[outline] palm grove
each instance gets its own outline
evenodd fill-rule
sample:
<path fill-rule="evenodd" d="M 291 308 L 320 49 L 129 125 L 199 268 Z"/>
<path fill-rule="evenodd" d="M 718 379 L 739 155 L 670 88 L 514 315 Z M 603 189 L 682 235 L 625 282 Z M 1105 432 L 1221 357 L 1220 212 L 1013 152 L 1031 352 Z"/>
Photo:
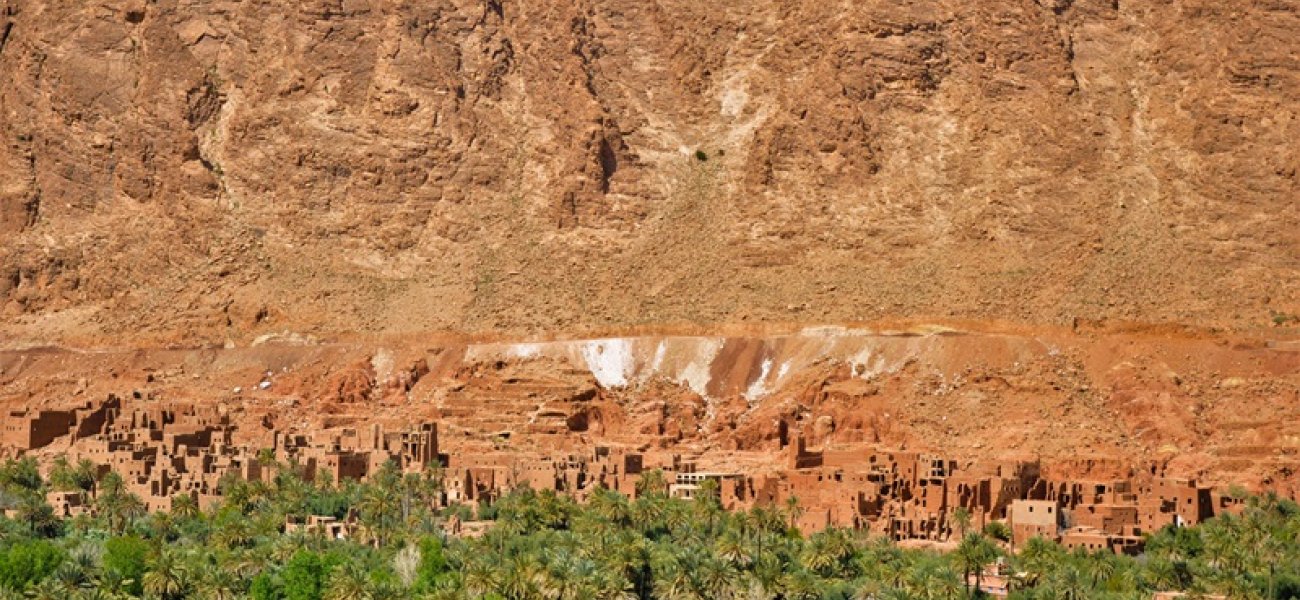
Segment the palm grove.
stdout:
<path fill-rule="evenodd" d="M 402 474 L 390 464 L 366 482 L 306 481 L 295 468 L 277 465 L 271 482 L 224 479 L 220 504 L 203 511 L 189 496 L 176 497 L 170 511 L 149 513 L 115 473 L 102 474 L 93 464 L 57 461 L 44 478 L 31 458 L 8 461 L 0 470 L 0 498 L 9 516 L 0 520 L 0 597 L 47 599 L 138 598 L 160 599 L 352 600 L 409 598 L 570 599 L 952 599 L 978 596 L 981 575 L 1001 563 L 1013 598 L 1096 599 L 1149 598 L 1155 589 L 1243 598 L 1300 598 L 1300 506 L 1271 496 L 1251 498 L 1241 516 L 1222 516 L 1198 527 L 1162 530 L 1149 537 L 1146 554 L 1136 558 L 1068 550 L 1038 537 L 1009 553 L 1006 526 L 995 522 L 982 531 L 970 530 L 966 512 L 955 512 L 960 542 L 948 553 L 904 549 L 863 532 L 833 529 L 805 536 L 792 526 L 801 512 L 797 501 L 738 513 L 723 510 L 708 486 L 693 500 L 670 499 L 662 473 L 652 472 L 642 478 L 635 501 L 608 489 L 595 491 L 584 505 L 551 491 L 515 490 L 492 505 L 439 507 L 440 473 Z M 357 519 L 353 534 L 341 540 L 299 528 L 286 532 L 286 520 L 307 514 Z M 61 519 L 45 500 L 49 490 L 82 491 L 91 501 L 89 512 Z M 442 528 L 451 516 L 496 521 L 484 536 L 475 539 L 447 538 Z"/>

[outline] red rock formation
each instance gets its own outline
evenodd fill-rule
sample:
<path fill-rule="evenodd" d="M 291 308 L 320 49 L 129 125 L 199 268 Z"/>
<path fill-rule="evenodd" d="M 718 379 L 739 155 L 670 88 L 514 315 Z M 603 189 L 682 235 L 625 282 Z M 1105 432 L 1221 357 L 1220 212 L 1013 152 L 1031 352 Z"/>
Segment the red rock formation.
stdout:
<path fill-rule="evenodd" d="M 1295 144 L 1300 83 L 1294 7 L 1274 2 L 1056 3 L 871 0 L 843 7 L 810 0 L 782 4 L 601 1 L 531 3 L 371 1 L 345 4 L 280 0 L 230 7 L 189 1 L 81 3 L 3 0 L 0 13 L 0 302 L 3 339 L 38 342 L 223 344 L 278 332 L 582 331 L 677 323 L 840 322 L 922 315 L 1054 324 L 1100 319 L 1253 329 L 1300 314 L 1295 258 L 1300 253 Z"/>

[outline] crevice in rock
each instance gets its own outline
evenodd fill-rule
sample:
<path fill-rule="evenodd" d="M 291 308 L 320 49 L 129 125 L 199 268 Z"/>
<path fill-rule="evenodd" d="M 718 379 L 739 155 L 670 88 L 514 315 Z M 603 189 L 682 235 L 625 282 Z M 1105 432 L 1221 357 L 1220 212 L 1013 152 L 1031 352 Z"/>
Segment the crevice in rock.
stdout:
<path fill-rule="evenodd" d="M 215 83 L 212 76 L 208 74 L 201 83 L 187 92 L 187 105 L 186 118 L 192 129 L 197 128 L 208 121 L 221 110 L 224 100 Z"/>
<path fill-rule="evenodd" d="M 0 55 L 2 55 L 5 49 L 15 24 L 11 18 L 15 13 L 14 9 L 6 4 L 0 12 Z"/>
<path fill-rule="evenodd" d="M 596 73 L 595 63 L 601 54 L 602 48 L 594 41 L 594 36 L 589 30 L 589 23 L 584 15 L 573 20 L 571 30 L 576 42 L 571 52 L 579 59 L 580 67 L 584 75 L 584 84 L 587 91 L 593 98 L 600 99 L 595 86 Z"/>
<path fill-rule="evenodd" d="M 511 71 L 514 65 L 515 57 L 514 47 L 509 39 L 502 39 L 497 48 L 493 49 L 491 53 L 492 65 L 482 84 L 483 93 L 490 98 L 499 99 L 505 84 L 505 78 Z"/>
<path fill-rule="evenodd" d="M 0 29 L 0 54 L 3 54 L 14 25 L 12 22 L 6 21 Z"/>
<path fill-rule="evenodd" d="M 21 277 L 20 270 L 16 267 L 11 267 L 7 274 L 2 278 L 0 278 L 0 294 L 8 295 L 10 291 L 18 288 L 21 283 Z"/>
<path fill-rule="evenodd" d="M 35 226 L 39 219 L 42 202 L 42 192 L 39 186 L 36 182 L 36 157 L 34 153 L 28 156 L 28 165 L 30 177 L 32 181 L 32 190 L 28 199 L 23 207 L 26 215 L 25 223 L 22 229 L 26 229 Z"/>
<path fill-rule="evenodd" d="M 559 206 L 556 227 L 561 230 L 576 227 L 578 223 L 577 212 L 577 201 L 576 192 L 571 190 L 564 193 Z"/>
<path fill-rule="evenodd" d="M 1052 11 L 1058 17 L 1067 12 L 1074 5 L 1074 0 L 1040 0 L 1038 4 Z"/>
<path fill-rule="evenodd" d="M 24 210 L 26 214 L 24 229 L 35 226 L 39 218 L 41 203 L 41 196 L 39 191 L 34 191 L 24 205 Z"/>
<path fill-rule="evenodd" d="M 601 137 L 599 144 L 598 157 L 601 171 L 599 181 L 599 188 L 602 193 L 608 193 L 610 189 L 610 181 L 618 169 L 618 156 L 608 137 Z"/>
<path fill-rule="evenodd" d="M 1069 73 L 1072 85 L 1070 93 L 1078 93 L 1081 89 L 1081 85 L 1078 74 L 1078 70 L 1075 59 L 1075 54 L 1073 46 L 1073 37 L 1072 35 L 1067 38 L 1066 48 L 1067 50 L 1066 55 L 1069 66 Z"/>

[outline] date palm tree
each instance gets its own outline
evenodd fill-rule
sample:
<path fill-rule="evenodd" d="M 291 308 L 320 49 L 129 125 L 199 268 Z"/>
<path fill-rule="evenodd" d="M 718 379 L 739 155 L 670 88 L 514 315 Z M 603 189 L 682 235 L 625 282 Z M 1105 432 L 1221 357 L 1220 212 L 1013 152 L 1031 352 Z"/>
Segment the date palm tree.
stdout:
<path fill-rule="evenodd" d="M 329 577 L 327 587 L 323 595 L 323 600 L 369 600 L 373 597 L 371 584 L 367 573 L 355 562 L 350 562 L 333 570 Z"/>
<path fill-rule="evenodd" d="M 539 596 L 546 583 L 546 576 L 545 567 L 536 556 L 529 554 L 522 554 L 510 558 L 503 567 L 503 571 L 498 590 L 502 595 L 509 599 L 518 599 L 522 600 Z"/>
<path fill-rule="evenodd" d="M 668 600 L 702 600 L 689 571 L 686 569 L 674 564 L 661 569 L 655 569 L 654 592 L 653 597 Z"/>
<path fill-rule="evenodd" d="M 186 596 L 191 586 L 192 581 L 191 574 L 179 555 L 175 551 L 168 549 L 162 549 L 150 562 L 149 567 L 142 579 L 143 588 L 146 593 L 163 600 L 177 600 Z"/>
<path fill-rule="evenodd" d="M 699 562 L 696 575 L 701 590 L 710 598 L 725 599 L 733 597 L 739 590 L 742 580 L 740 571 L 725 561 L 713 556 L 709 556 Z"/>
<path fill-rule="evenodd" d="M 820 600 L 822 585 L 814 574 L 806 570 L 801 569 L 786 574 L 781 581 L 781 591 L 782 597 L 788 600 Z"/>
<path fill-rule="evenodd" d="M 948 565 L 941 565 L 933 572 L 925 589 L 924 599 L 929 600 L 957 600 L 962 593 L 963 585 L 959 578 L 959 574 Z"/>
<path fill-rule="evenodd" d="M 204 600 L 235 600 L 240 597 L 241 580 L 234 570 L 215 567 L 205 569 L 195 583 L 195 591 L 197 596 Z"/>
<path fill-rule="evenodd" d="M 129 600 L 131 596 L 123 592 L 110 590 L 102 587 L 79 587 L 71 595 L 72 600 Z"/>
<path fill-rule="evenodd" d="M 964 538 L 970 528 L 972 521 L 972 514 L 969 508 L 962 506 L 958 506 L 951 513 L 952 521 L 958 532 L 959 538 Z"/>
<path fill-rule="evenodd" d="M 785 501 L 786 514 L 788 519 L 790 528 L 794 529 L 798 521 L 804 513 L 804 511 L 797 496 L 791 495 Z"/>
<path fill-rule="evenodd" d="M 55 578 L 47 578 L 30 586 L 23 595 L 29 600 L 66 600 L 68 596 L 75 588 L 69 586 Z"/>
<path fill-rule="evenodd" d="M 1099 587 L 1117 573 L 1118 566 L 1116 556 L 1113 552 L 1100 550 L 1089 555 L 1085 563 L 1087 571 L 1093 587 Z"/>
<path fill-rule="evenodd" d="M 194 497 L 188 494 L 180 494 L 172 498 L 171 514 L 179 518 L 194 518 L 200 514 L 198 503 Z"/>
<path fill-rule="evenodd" d="M 1038 585 L 1052 570 L 1059 561 L 1061 553 L 1059 546 L 1039 536 L 1034 536 L 1025 542 L 1016 558 L 1017 570 L 1024 574 L 1022 578 L 1025 584 L 1030 587 Z"/>
<path fill-rule="evenodd" d="M 106 520 L 111 531 L 118 535 L 122 534 L 134 520 L 145 513 L 147 507 L 140 498 L 126 489 L 125 482 L 119 475 L 113 472 L 108 472 L 99 482 L 100 491 L 95 502 L 95 511 Z"/>
<path fill-rule="evenodd" d="M 636 499 L 632 504 L 629 513 L 630 522 L 644 534 L 648 535 L 664 526 L 663 522 L 666 511 L 666 507 L 661 498 L 649 494 Z"/>
<path fill-rule="evenodd" d="M 1091 596 L 1091 587 L 1088 582 L 1086 575 L 1079 570 L 1074 564 L 1068 562 L 1055 572 L 1048 586 L 1053 598 L 1060 600 L 1089 600 Z"/>
<path fill-rule="evenodd" d="M 375 542 L 375 547 L 383 547 L 387 541 L 387 537 L 392 528 L 393 522 L 397 514 L 399 500 L 394 490 L 380 485 L 369 485 L 364 488 L 362 496 L 356 507 L 360 510 L 362 524 L 369 530 Z"/>
<path fill-rule="evenodd" d="M 470 597 L 480 598 L 496 591 L 501 580 L 501 575 L 498 570 L 498 565 L 490 562 L 490 558 L 483 556 L 471 557 L 462 567 L 463 589 Z"/>
<path fill-rule="evenodd" d="M 220 568 L 230 571 L 242 582 L 247 582 L 265 569 L 267 565 L 263 555 L 254 550 L 241 549 L 226 555 L 221 561 Z M 282 564 L 292 557 L 287 557 L 277 563 Z"/>
<path fill-rule="evenodd" d="M 256 536 L 253 530 L 253 524 L 240 514 L 227 515 L 211 534 L 211 541 L 218 546 L 227 549 L 246 548 L 252 545 Z"/>
<path fill-rule="evenodd" d="M 980 533 L 972 533 L 964 537 L 953 554 L 954 558 L 963 570 L 963 574 L 968 590 L 968 595 L 974 597 L 975 592 L 981 588 L 983 572 L 986 566 L 994 562 L 999 554 L 995 545 Z M 975 579 L 972 588 L 970 580 L 972 573 Z"/>
<path fill-rule="evenodd" d="M 720 558 L 739 568 L 747 566 L 751 558 L 748 545 L 743 538 L 741 533 L 735 529 L 728 528 L 715 542 L 715 551 Z"/>
<path fill-rule="evenodd" d="M 59 456 L 52 463 L 49 476 L 49 483 L 52 488 L 59 491 L 82 491 L 92 495 L 96 485 L 96 477 L 97 469 L 93 463 L 87 459 L 82 459 L 75 464 L 71 464 L 65 456 Z"/>
<path fill-rule="evenodd" d="M 919 600 L 955 600 L 961 596 L 965 590 L 958 573 L 942 560 L 934 559 L 925 559 L 909 568 L 903 586 L 910 596 Z"/>
<path fill-rule="evenodd" d="M 626 525 L 629 517 L 629 506 L 626 496 L 602 487 L 594 490 L 588 500 L 587 510 L 603 520 L 615 525 Z"/>
<path fill-rule="evenodd" d="M 57 526 L 59 522 L 53 508 L 47 502 L 43 494 L 36 491 L 21 490 L 18 494 L 16 510 L 18 520 L 26 523 L 32 535 L 48 534 L 49 530 Z"/>
<path fill-rule="evenodd" d="M 99 574 L 98 564 L 100 547 L 89 542 L 85 542 L 72 550 L 53 575 L 53 579 L 57 579 L 70 589 L 93 587 L 96 579 Z"/>
<path fill-rule="evenodd" d="M 637 499 L 646 496 L 658 495 L 662 496 L 667 494 L 669 488 L 669 484 L 663 472 L 659 469 L 655 469 L 642 473 L 635 486 Z"/>

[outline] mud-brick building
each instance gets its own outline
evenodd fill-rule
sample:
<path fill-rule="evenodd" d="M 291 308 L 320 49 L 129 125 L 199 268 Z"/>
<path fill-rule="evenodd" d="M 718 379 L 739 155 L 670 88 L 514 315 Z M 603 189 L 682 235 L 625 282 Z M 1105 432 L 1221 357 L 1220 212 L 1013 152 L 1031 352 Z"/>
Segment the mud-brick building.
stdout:
<path fill-rule="evenodd" d="M 74 442 L 103 432 L 107 424 L 115 417 L 121 406 L 121 401 L 115 396 L 110 395 L 105 401 L 97 403 L 87 401 L 79 406 L 61 409 L 19 409 L 4 413 L 0 429 L 0 447 L 8 454 L 18 454 L 47 447 L 61 438 L 67 437 L 69 442 Z"/>
<path fill-rule="evenodd" d="M 628 496 L 634 496 L 636 482 L 644 471 L 644 456 L 640 453 L 617 447 L 597 446 L 593 452 L 593 459 L 590 466 L 591 476 L 591 484 L 622 493 Z"/>
<path fill-rule="evenodd" d="M 1048 540 L 1054 540 L 1058 538 L 1062 522 L 1062 518 L 1060 508 L 1056 501 L 1048 500 L 1016 500 L 1011 503 L 1008 512 L 1008 523 L 1012 531 L 1012 543 L 1018 547 L 1024 545 L 1030 538 L 1041 537 Z"/>
<path fill-rule="evenodd" d="M 615 490 L 630 496 L 635 495 L 636 484 L 644 470 L 644 455 L 621 448 L 599 446 L 586 453 L 558 453 L 552 456 L 533 453 L 495 452 L 446 456 L 447 467 L 444 474 L 444 489 L 448 502 L 492 502 L 514 487 L 525 486 L 538 490 L 550 490 L 564 493 L 580 500 L 585 499 L 597 486 Z"/>
<path fill-rule="evenodd" d="M 1144 547 L 1144 538 L 1136 535 L 1118 535 L 1087 527 L 1076 527 L 1065 531 L 1060 536 L 1059 541 L 1064 548 L 1071 550 L 1081 549 L 1091 552 L 1106 550 L 1119 554 L 1138 555 Z"/>
<path fill-rule="evenodd" d="M 1139 499 L 1140 524 L 1143 531 L 1155 531 L 1167 525 L 1187 526 L 1199 524 L 1215 514 L 1211 488 L 1196 484 L 1195 480 L 1167 478 L 1154 478 L 1138 488 L 1135 496 Z"/>
<path fill-rule="evenodd" d="M 189 495 L 205 506 L 217 500 L 221 478 L 232 474 L 250 481 L 268 481 L 275 473 L 261 458 L 259 449 L 234 444 L 234 428 L 221 406 L 159 401 L 151 398 L 118 399 L 112 395 L 102 402 L 81 404 L 70 408 L 12 411 L 0 416 L 0 446 L 13 455 L 58 445 L 73 462 L 84 459 L 120 474 L 128 491 L 139 496 L 150 510 L 168 510 L 175 496 Z M 437 427 L 431 422 L 407 430 L 385 433 L 378 425 L 363 430 L 333 430 L 306 435 L 275 431 L 273 455 L 282 464 L 309 465 L 303 474 L 310 478 L 324 468 L 337 480 L 366 477 L 390 459 L 407 472 L 422 470 L 438 460 Z M 65 495 L 51 499 L 59 513 L 70 515 L 86 507 L 81 499 Z"/>
<path fill-rule="evenodd" d="M 37 449 L 47 446 L 60 437 L 65 436 L 76 422 L 74 412 L 69 410 L 15 410 L 6 414 L 3 433 L 3 444 L 7 447 L 23 451 Z"/>
<path fill-rule="evenodd" d="M 1143 535 L 1169 525 L 1182 526 L 1196 524 L 1214 514 L 1216 503 L 1230 504 L 1194 482 L 1156 477 L 1070 478 L 1070 468 L 1046 475 L 1039 462 L 1010 460 L 983 464 L 961 464 L 954 460 L 912 452 L 883 450 L 867 446 L 832 449 L 809 449 L 802 439 L 793 439 L 785 449 L 786 470 L 751 478 L 755 491 L 753 504 L 778 504 L 797 496 L 804 511 L 797 524 L 805 531 L 833 526 L 867 529 L 894 539 L 948 540 L 956 533 L 953 512 L 963 508 L 970 516 L 970 528 L 978 530 L 993 521 L 1003 520 L 1011 526 L 1013 544 L 1020 544 L 1037 535 L 1076 547 L 1134 553 L 1141 550 Z M 1083 473 L 1119 473 L 1119 466 L 1092 461 L 1084 463 Z"/>
<path fill-rule="evenodd" d="M 407 431 L 385 432 L 381 425 L 375 424 L 365 429 L 345 428 L 323 432 L 314 436 L 278 432 L 274 435 L 272 450 L 277 461 L 298 466 L 305 479 L 312 481 L 322 474 L 331 481 L 361 480 L 378 471 L 385 463 L 392 461 L 402 472 L 420 472 L 439 460 L 437 426 L 432 423 L 425 423 Z"/>

